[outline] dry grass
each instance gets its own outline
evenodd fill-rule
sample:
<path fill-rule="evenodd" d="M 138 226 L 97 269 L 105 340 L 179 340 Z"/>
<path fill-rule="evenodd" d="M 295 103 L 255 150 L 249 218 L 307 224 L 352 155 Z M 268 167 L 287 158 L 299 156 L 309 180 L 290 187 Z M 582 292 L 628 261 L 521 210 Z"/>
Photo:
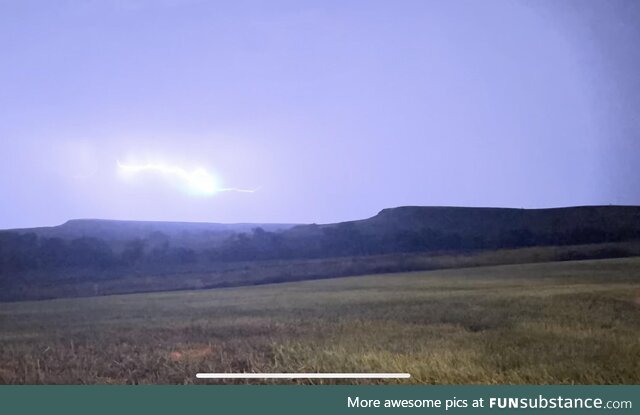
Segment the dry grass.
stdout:
<path fill-rule="evenodd" d="M 196 383 L 195 372 L 366 371 L 405 371 L 412 374 L 411 383 L 640 383 L 640 308 L 638 298 L 640 283 L 640 258 L 625 259 L 517 265 L 381 275 L 223 289 L 127 295 L 0 304 L 0 383 Z"/>

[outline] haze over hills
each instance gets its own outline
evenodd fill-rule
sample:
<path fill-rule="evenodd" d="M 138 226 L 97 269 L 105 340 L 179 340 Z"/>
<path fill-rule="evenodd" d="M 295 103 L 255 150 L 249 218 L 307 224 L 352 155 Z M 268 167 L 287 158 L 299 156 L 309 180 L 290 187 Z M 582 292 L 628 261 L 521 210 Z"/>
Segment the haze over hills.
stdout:
<path fill-rule="evenodd" d="M 74 219 L 57 226 L 32 228 L 27 228 L 8 230 L 20 233 L 33 233 L 41 237 L 71 239 L 87 237 L 100 239 L 111 242 L 124 241 L 137 238 L 146 239 L 162 234 L 182 246 L 194 246 L 207 242 L 219 242 L 230 235 L 235 233 L 248 232 L 257 227 L 273 232 L 288 229 L 294 224 L 252 223 L 240 223 L 234 224 L 190 222 L 141 221 L 96 219 Z"/>

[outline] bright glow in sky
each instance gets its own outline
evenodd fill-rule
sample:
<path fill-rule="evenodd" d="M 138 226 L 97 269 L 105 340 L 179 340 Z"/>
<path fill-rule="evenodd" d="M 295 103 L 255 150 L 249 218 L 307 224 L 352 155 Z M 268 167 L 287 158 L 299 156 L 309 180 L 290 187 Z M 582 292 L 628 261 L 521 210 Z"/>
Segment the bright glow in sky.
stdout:
<path fill-rule="evenodd" d="M 199 0 L 43 0 L 0 1 L 0 228 L 56 225 L 75 218 L 246 223 L 330 223 L 371 217 L 384 208 L 407 205 L 481 206 L 531 208 L 602 204 L 640 204 L 640 4 L 638 0 L 405 0 L 329 0 L 215 1 Z"/>
<path fill-rule="evenodd" d="M 187 170 L 181 167 L 160 163 L 130 164 L 124 164 L 118 161 L 117 163 L 120 171 L 126 178 L 143 173 L 151 173 L 159 174 L 168 178 L 178 178 L 183 186 L 182 187 L 190 193 L 201 195 L 213 195 L 219 192 L 242 192 L 251 193 L 255 190 L 248 189 L 226 188 L 221 187 L 218 180 L 214 175 L 203 168 L 196 168 L 191 170 Z"/>

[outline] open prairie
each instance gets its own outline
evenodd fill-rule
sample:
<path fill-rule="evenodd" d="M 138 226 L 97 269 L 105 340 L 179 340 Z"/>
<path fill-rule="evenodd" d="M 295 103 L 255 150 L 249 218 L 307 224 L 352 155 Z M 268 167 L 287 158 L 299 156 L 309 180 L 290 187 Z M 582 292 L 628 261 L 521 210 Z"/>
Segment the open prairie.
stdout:
<path fill-rule="evenodd" d="M 412 378 L 401 382 L 428 383 L 527 383 L 640 384 L 640 257 L 631 258 L 498 266 L 352 277 L 232 288 L 65 299 L 0 304 L 0 383 L 214 383 L 195 379 L 195 372 L 410 372 Z"/>

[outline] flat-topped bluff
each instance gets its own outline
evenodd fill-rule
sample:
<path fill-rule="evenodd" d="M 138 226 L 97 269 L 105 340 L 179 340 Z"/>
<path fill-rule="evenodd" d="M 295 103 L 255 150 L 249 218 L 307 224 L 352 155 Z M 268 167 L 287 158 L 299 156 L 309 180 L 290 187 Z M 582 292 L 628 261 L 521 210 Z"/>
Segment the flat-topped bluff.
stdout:
<path fill-rule="evenodd" d="M 429 234 L 456 235 L 463 239 L 493 239 L 520 235 L 524 237 L 531 236 L 539 238 L 563 235 L 569 237 L 573 234 L 577 237 L 583 236 L 593 242 L 612 239 L 617 240 L 640 238 L 640 206 L 611 206 L 587 206 L 535 209 L 495 208 L 487 207 L 441 207 L 407 206 L 383 209 L 376 215 L 370 218 L 333 224 L 313 225 L 299 225 L 285 232 L 298 237 L 318 235 L 340 229 L 344 231 L 351 230 L 370 237 L 387 237 L 410 234 L 419 235 L 429 239 Z M 554 241 L 534 241 L 533 245 L 554 244 Z"/>
<path fill-rule="evenodd" d="M 360 225 L 381 228 L 408 229 L 422 229 L 427 228 L 444 231 L 474 231 L 481 233 L 518 229 L 528 229 L 540 232 L 549 232 L 568 231 L 578 228 L 609 229 L 640 229 L 640 206 L 587 206 L 535 209 L 493 208 L 473 207 L 432 207 L 408 206 L 384 209 L 372 218 L 356 222 Z"/>

